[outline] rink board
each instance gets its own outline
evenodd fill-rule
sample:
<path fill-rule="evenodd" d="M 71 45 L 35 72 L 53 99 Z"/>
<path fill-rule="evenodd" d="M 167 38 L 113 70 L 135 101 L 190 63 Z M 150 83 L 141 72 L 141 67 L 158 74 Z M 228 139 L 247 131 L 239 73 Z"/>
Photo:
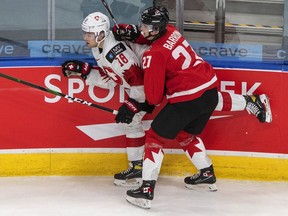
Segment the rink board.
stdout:
<path fill-rule="evenodd" d="M 12 81 L 1 78 L 0 82 L 1 114 L 0 147 L 0 176 L 60 175 L 100 175 L 111 176 L 115 173 L 127 168 L 125 149 L 125 133 L 120 125 L 115 123 L 115 116 L 108 112 L 93 108 L 52 95 Z M 219 178 L 277 180 L 288 180 L 287 166 L 288 144 L 288 117 L 285 109 L 288 105 L 286 94 L 288 90 L 288 75 L 285 71 L 215 68 L 216 72 L 220 82 L 219 91 L 228 91 L 239 94 L 260 94 L 265 93 L 269 95 L 273 113 L 273 122 L 269 124 L 261 124 L 253 115 L 248 115 L 246 111 L 234 112 L 215 112 L 201 136 L 214 164 L 216 173 Z M 95 87 L 88 86 L 79 78 L 68 79 L 62 75 L 61 68 L 57 66 L 29 67 L 14 67 L 0 68 L 0 72 L 32 83 L 59 91 L 113 109 L 117 109 L 125 98 L 123 89 L 119 88 L 106 90 Z M 177 175 L 184 176 L 192 174 L 196 171 L 184 154 L 178 153 L 180 146 L 176 143 L 172 142 L 166 144 L 164 148 L 173 150 L 165 155 L 161 175 Z M 161 107 L 157 107 L 153 115 L 146 115 L 144 123 L 148 125 Z"/>
<path fill-rule="evenodd" d="M 69 175 L 74 176 L 95 176 L 113 176 L 116 172 L 121 171 L 127 168 L 127 163 L 126 154 L 122 153 L 31 153 L 23 153 L 19 154 L 1 154 L 0 157 L 1 170 L 0 168 L 0 176 L 37 176 L 48 175 L 65 176 Z M 276 181 L 288 181 L 288 174 L 287 170 L 288 164 L 288 159 L 282 156 L 275 155 L 268 158 L 260 157 L 234 156 L 228 156 L 210 155 L 213 162 L 216 174 L 218 178 L 255 180 Z M 167 176 L 189 176 L 197 171 L 184 154 L 177 154 L 165 153 L 160 175 Z"/>

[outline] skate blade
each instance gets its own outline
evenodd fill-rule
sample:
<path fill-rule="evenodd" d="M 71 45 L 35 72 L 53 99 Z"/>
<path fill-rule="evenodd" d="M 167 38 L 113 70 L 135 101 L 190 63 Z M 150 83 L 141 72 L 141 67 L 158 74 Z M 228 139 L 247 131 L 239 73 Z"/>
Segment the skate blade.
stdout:
<path fill-rule="evenodd" d="M 133 178 L 135 179 L 121 180 L 115 179 L 114 181 L 114 185 L 122 187 L 136 187 L 142 185 L 142 181 L 143 182 L 141 178 Z"/>
<path fill-rule="evenodd" d="M 199 184 L 193 185 L 189 184 L 185 184 L 185 187 L 189 189 L 191 189 L 197 191 L 205 191 L 216 192 L 218 189 L 216 185 L 217 184 Z"/>
<path fill-rule="evenodd" d="M 129 196 L 127 196 L 126 199 L 128 202 L 138 207 L 145 209 L 150 209 L 151 207 L 151 200 L 149 200 L 141 198 L 136 198 Z"/>
<path fill-rule="evenodd" d="M 266 117 L 265 122 L 270 123 L 272 122 L 272 113 L 270 104 L 269 99 L 269 97 L 265 94 L 263 94 L 259 96 L 261 101 L 265 106 L 266 113 Z"/>

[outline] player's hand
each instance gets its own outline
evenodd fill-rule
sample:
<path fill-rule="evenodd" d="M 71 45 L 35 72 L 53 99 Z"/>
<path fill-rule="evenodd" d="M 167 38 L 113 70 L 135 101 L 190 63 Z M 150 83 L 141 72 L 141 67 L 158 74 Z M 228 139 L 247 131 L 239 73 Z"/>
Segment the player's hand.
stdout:
<path fill-rule="evenodd" d="M 150 105 L 146 99 L 145 102 L 140 104 L 141 106 L 141 110 L 147 112 L 148 113 L 152 113 L 155 108 L 155 105 Z"/>
<path fill-rule="evenodd" d="M 65 61 L 61 66 L 62 66 L 62 71 L 64 75 L 64 76 L 68 77 L 73 76 L 80 76 L 84 79 L 86 79 L 91 70 L 92 67 L 89 64 L 89 63 L 76 60 L 67 60 L 69 61 Z"/>
<path fill-rule="evenodd" d="M 140 36 L 140 31 L 136 25 L 122 24 L 118 24 L 119 28 L 116 27 L 118 26 L 114 26 L 112 30 L 114 36 L 116 40 L 120 41 L 127 40 L 133 42 Z"/>
<path fill-rule="evenodd" d="M 135 114 L 141 111 L 141 108 L 140 103 L 135 100 L 131 98 L 127 98 L 129 99 L 125 100 L 121 107 L 118 110 L 118 112 L 115 118 L 116 123 L 125 123 L 129 124 L 131 123 L 133 118 Z"/>

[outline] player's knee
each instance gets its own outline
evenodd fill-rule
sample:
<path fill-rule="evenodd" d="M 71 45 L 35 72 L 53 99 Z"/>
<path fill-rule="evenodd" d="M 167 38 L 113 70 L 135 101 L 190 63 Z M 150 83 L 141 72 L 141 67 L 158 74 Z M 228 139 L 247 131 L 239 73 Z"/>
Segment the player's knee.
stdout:
<path fill-rule="evenodd" d="M 126 133 L 126 137 L 131 138 L 133 138 L 145 136 L 145 132 L 143 127 L 142 124 L 138 123 L 136 123 L 132 122 L 131 124 L 123 124 L 125 128 Z"/>
<path fill-rule="evenodd" d="M 146 138 L 145 147 L 148 148 L 162 148 L 164 145 L 168 140 L 167 138 L 162 137 L 155 132 L 151 127 L 146 133 Z"/>
<path fill-rule="evenodd" d="M 176 140 L 182 147 L 188 145 L 194 140 L 196 136 L 192 134 L 188 133 L 184 131 L 180 131 L 178 135 L 177 135 L 175 139 L 176 139 Z"/>

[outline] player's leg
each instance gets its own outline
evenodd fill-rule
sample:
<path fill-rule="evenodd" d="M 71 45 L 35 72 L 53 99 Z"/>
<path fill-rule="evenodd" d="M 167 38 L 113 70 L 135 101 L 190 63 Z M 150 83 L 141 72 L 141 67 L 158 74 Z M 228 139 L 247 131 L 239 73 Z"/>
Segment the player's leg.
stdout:
<path fill-rule="evenodd" d="M 253 114 L 260 122 L 264 122 L 271 123 L 272 121 L 272 113 L 270 105 L 269 98 L 266 94 L 256 95 L 243 95 L 235 94 L 228 92 L 218 92 L 219 101 L 215 109 L 217 111 L 241 111 L 246 109 L 247 110 L 249 114 Z"/>
<path fill-rule="evenodd" d="M 136 186 L 142 184 L 142 170 L 143 156 L 145 140 L 145 132 L 142 123 L 142 119 L 146 112 L 140 112 L 134 116 L 133 121 L 129 124 L 124 124 L 126 132 L 126 148 L 128 161 L 129 161 L 127 169 L 114 175 L 114 184 L 118 186 Z"/>
<path fill-rule="evenodd" d="M 193 164 L 197 169 L 198 173 L 184 179 L 185 187 L 191 188 L 195 186 L 199 188 L 205 187 L 204 188 L 210 191 L 216 191 L 217 189 L 215 184 L 216 180 L 211 159 L 208 157 L 205 146 L 202 140 L 197 135 L 201 134 L 208 122 L 218 102 L 218 95 L 216 89 L 211 90 L 207 91 L 199 98 L 190 102 L 190 104 L 185 103 L 182 112 L 186 117 L 192 120 L 184 127 L 182 131 L 178 133 L 176 139 L 179 143 L 184 151 L 186 155 Z M 181 104 L 179 105 L 176 106 L 182 106 Z"/>
<path fill-rule="evenodd" d="M 143 168 L 143 174 L 142 172 L 143 181 L 142 185 L 138 188 L 127 191 L 127 195 L 126 200 L 129 202 L 142 208 L 151 208 L 151 201 L 154 197 L 154 191 L 156 183 L 161 167 L 164 156 L 163 147 L 166 139 L 156 134 L 151 127 L 146 134 L 146 139 L 144 155 Z"/>
<path fill-rule="evenodd" d="M 253 114 L 258 118 L 260 122 L 265 123 L 263 122 L 271 123 L 272 121 L 272 112 L 270 104 L 269 98 L 266 94 L 262 94 L 260 95 L 249 95 L 245 96 L 246 102 L 247 102 L 246 109 L 247 110 L 249 114 Z"/>
<path fill-rule="evenodd" d="M 218 103 L 215 109 L 215 111 L 241 111 L 245 110 L 246 106 L 246 101 L 244 96 L 243 95 L 235 94 L 227 92 L 218 92 Z"/>
<path fill-rule="evenodd" d="M 208 156 L 203 142 L 200 137 L 198 137 L 184 131 L 182 131 L 177 135 L 176 139 L 179 143 L 184 151 L 186 155 L 196 168 L 198 171 L 198 173 L 188 177 L 184 178 L 185 186 L 191 189 L 198 188 L 203 185 L 203 189 L 210 191 L 217 191 L 216 180 L 216 175 L 215 175 L 211 159 Z"/>
<path fill-rule="evenodd" d="M 161 110 L 153 121 L 150 129 L 146 134 L 145 151 L 144 156 L 142 178 L 143 178 L 143 182 L 142 186 L 134 190 L 127 191 L 127 201 L 143 208 L 151 208 L 151 201 L 154 197 L 154 192 L 155 186 L 161 167 L 164 155 L 162 149 L 167 140 L 174 140 L 178 133 L 199 115 L 206 112 L 212 113 L 218 101 L 217 90 L 214 89 L 210 91 L 213 97 L 206 97 L 199 99 L 202 103 L 191 101 L 174 104 L 168 104 Z"/>
<path fill-rule="evenodd" d="M 164 153 L 162 149 L 167 140 L 173 140 L 179 132 L 189 121 L 181 115 L 181 111 L 177 110 L 173 105 L 168 103 L 158 114 L 153 121 L 150 129 L 146 133 L 146 137 L 144 154 L 143 161 L 143 170 L 142 174 L 143 182 L 139 188 L 132 190 L 127 191 L 127 195 L 126 200 L 131 203 L 140 207 L 145 208 L 151 208 L 151 201 L 154 197 L 154 191 L 156 183 L 162 163 L 164 157 Z"/>

